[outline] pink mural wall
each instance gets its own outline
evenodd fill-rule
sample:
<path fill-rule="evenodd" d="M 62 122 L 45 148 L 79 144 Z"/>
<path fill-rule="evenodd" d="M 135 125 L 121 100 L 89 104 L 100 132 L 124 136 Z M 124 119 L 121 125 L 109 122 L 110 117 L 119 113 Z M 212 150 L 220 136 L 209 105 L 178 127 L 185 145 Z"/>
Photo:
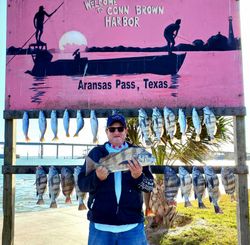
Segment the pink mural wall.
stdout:
<path fill-rule="evenodd" d="M 6 85 L 5 110 L 60 109 L 130 108 L 171 107 L 244 107 L 244 102 L 241 51 L 240 46 L 239 1 L 231 0 L 214 1 L 210 0 L 145 0 L 106 0 L 94 1 L 90 0 L 58 1 L 8 0 Z"/>

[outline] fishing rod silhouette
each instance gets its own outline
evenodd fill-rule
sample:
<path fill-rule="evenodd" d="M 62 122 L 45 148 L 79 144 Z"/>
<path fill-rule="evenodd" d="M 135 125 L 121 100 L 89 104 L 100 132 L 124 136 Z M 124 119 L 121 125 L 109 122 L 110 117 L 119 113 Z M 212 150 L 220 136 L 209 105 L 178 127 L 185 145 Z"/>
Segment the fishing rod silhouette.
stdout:
<path fill-rule="evenodd" d="M 25 45 L 35 36 L 36 32 L 37 31 L 35 31 L 26 42 L 22 45 L 20 50 L 22 50 Z M 16 56 L 17 55 L 18 55 L 20 51 L 18 51 L 17 54 L 16 54 L 7 62 L 6 67 Z M 52 13 L 54 14 L 56 11 L 57 13 L 57 11 L 64 3 L 63 1 Z M 49 17 L 42 23 L 44 24 L 51 18 Z"/>

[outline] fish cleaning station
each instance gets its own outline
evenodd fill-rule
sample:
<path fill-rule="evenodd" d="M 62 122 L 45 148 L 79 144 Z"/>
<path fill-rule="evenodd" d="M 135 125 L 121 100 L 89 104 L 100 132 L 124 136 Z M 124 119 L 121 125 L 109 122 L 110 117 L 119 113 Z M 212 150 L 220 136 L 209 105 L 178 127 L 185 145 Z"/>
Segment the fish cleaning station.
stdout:
<path fill-rule="evenodd" d="M 90 138 L 90 145 L 96 145 L 98 119 L 105 119 L 110 115 L 118 111 L 128 119 L 139 119 L 133 130 L 139 133 L 139 144 L 153 153 L 158 145 L 169 146 L 164 156 L 166 161 L 172 149 L 181 149 L 186 146 L 186 142 L 190 142 L 197 149 L 203 141 L 212 148 L 217 136 L 218 117 L 232 118 L 235 165 L 225 166 L 235 177 L 235 188 L 237 207 L 237 238 L 240 245 L 250 245 L 249 223 L 248 184 L 247 178 L 249 172 L 246 163 L 245 112 L 240 37 L 239 1 L 231 0 L 222 0 L 219 6 L 213 1 L 204 1 L 205 12 L 197 7 L 199 0 L 192 2 L 191 7 L 188 0 L 163 0 L 135 1 L 124 0 L 110 1 L 100 4 L 96 1 L 45 1 L 40 1 L 26 0 L 24 5 L 21 0 L 8 3 L 7 14 L 7 35 L 5 101 L 4 163 L 2 167 L 3 181 L 3 218 L 2 245 L 13 245 L 15 234 L 15 175 L 24 174 L 36 174 L 38 165 L 16 165 L 17 127 L 17 120 L 22 119 L 24 136 L 28 141 L 29 119 L 37 119 L 41 136 L 39 144 L 44 141 L 45 130 L 51 129 L 56 140 L 58 127 L 57 119 L 62 119 L 67 136 L 70 119 L 77 120 L 77 135 L 84 126 L 83 119 L 90 119 L 93 141 Z M 155 176 L 164 175 L 166 180 L 166 171 L 170 168 L 177 173 L 180 165 L 159 165 L 155 164 L 149 167 Z M 205 174 L 204 167 L 185 164 L 185 168 L 190 175 L 195 166 L 201 175 Z M 55 170 L 61 173 L 62 168 L 66 167 L 73 172 L 78 165 L 55 165 Z M 221 174 L 222 166 L 212 166 L 214 174 Z M 126 25 L 124 19 L 136 19 L 136 24 Z M 47 175 L 51 166 L 41 165 Z M 47 128 L 47 118 L 52 124 Z M 202 14 L 197 16 L 189 10 Z M 221 211 L 215 208 L 215 215 Z M 118 9 L 127 9 L 121 13 Z"/>

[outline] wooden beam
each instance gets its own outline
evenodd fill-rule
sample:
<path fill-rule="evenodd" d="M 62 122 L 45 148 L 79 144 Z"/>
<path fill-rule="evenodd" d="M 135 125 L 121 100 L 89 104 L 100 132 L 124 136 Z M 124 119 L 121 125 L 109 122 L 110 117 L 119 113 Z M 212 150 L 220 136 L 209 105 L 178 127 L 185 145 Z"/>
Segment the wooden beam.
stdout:
<path fill-rule="evenodd" d="M 37 165 L 17 165 L 15 166 L 3 166 L 2 169 L 2 173 L 9 174 L 35 174 Z M 240 168 L 232 166 L 226 166 L 230 168 L 231 168 L 234 173 L 237 174 L 248 174 L 248 169 L 246 165 L 245 168 L 241 167 Z M 157 174 L 163 174 L 164 172 L 165 166 L 160 166 L 154 165 L 156 166 L 151 166 L 152 173 Z M 74 168 L 78 166 L 82 166 L 84 162 L 84 158 L 83 160 L 82 165 L 54 165 L 55 168 L 60 172 L 62 167 L 67 167 L 71 169 L 73 171 Z M 215 173 L 220 174 L 222 166 L 213 166 L 213 171 L 214 169 Z M 50 166 L 46 165 L 42 165 L 42 166 L 47 174 L 49 170 Z M 192 166 L 184 166 L 190 174 L 192 171 Z M 178 167 L 180 167 L 176 165 L 170 167 L 174 169 L 178 174 Z M 202 166 L 197 166 L 201 173 L 204 173 L 204 170 Z"/>
<path fill-rule="evenodd" d="M 213 107 L 209 108 L 214 112 L 216 116 L 234 116 L 238 115 L 242 116 L 246 115 L 246 108 L 244 107 L 232 107 L 228 108 L 222 107 L 211 108 Z M 24 110 L 5 110 L 4 113 L 4 119 L 21 119 L 23 116 Z M 121 109 L 115 109 L 120 113 L 122 114 L 126 117 L 138 117 L 138 109 L 123 108 Z M 97 118 L 105 118 L 112 114 L 113 109 L 97 109 L 95 110 Z M 31 118 L 38 118 L 39 116 L 39 110 L 27 110 L 30 119 Z M 89 118 L 90 116 L 90 109 L 81 109 L 82 116 L 85 118 Z M 186 116 L 191 116 L 192 114 L 192 107 L 186 107 L 182 109 L 184 109 Z M 76 118 L 76 111 L 78 109 L 72 110 L 74 109 L 70 109 L 68 110 L 70 118 Z M 59 118 L 63 118 L 63 116 L 64 110 L 54 108 L 57 112 L 57 117 Z M 44 114 L 45 114 L 46 118 L 50 118 L 51 112 L 51 110 L 43 110 Z M 144 108 L 149 117 L 150 116 L 152 115 L 152 108 Z M 196 108 L 199 115 L 203 115 L 203 108 Z M 178 108 L 171 108 L 176 115 L 178 115 Z M 158 108 L 161 110 L 164 108 Z"/>
<path fill-rule="evenodd" d="M 2 241 L 2 245 L 10 245 L 14 244 L 14 229 L 15 207 L 15 176 L 8 174 L 4 174 L 3 179 L 3 218 Z M 16 161 L 16 120 L 5 120 L 5 134 L 4 157 L 4 165 L 5 167 L 14 165 Z"/>
<path fill-rule="evenodd" d="M 249 236 L 249 219 L 248 190 L 247 173 L 242 173 L 237 176 L 236 193 L 238 194 L 236 195 L 237 201 L 237 218 L 238 240 L 238 245 L 250 245 Z M 235 116 L 234 119 L 234 136 L 235 158 L 236 164 L 238 168 L 246 168 L 246 153 L 245 130 L 245 124 L 243 116 Z"/>

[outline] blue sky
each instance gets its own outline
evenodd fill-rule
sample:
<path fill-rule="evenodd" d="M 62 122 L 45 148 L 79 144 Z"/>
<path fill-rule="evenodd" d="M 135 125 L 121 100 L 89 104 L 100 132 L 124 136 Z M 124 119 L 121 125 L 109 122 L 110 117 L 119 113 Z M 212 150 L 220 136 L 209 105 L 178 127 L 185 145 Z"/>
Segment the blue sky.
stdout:
<path fill-rule="evenodd" d="M 247 109 L 247 113 L 249 114 L 250 106 L 250 98 L 247 99 L 248 95 L 248 91 L 250 91 L 250 53 L 249 49 L 250 41 L 249 20 L 249 16 L 250 10 L 249 4 L 247 4 L 247 0 L 240 1 L 241 6 L 240 11 L 241 9 L 241 30 L 243 57 L 243 74 L 244 78 L 245 100 L 245 104 Z M 0 106 L 0 141 L 4 141 L 4 122 L 3 117 L 4 103 L 5 81 L 5 65 L 6 43 L 6 0 L 0 0 L 0 89 L 1 93 Z M 246 125 L 246 133 L 247 147 L 247 151 L 250 152 L 250 120 L 247 114 L 245 123 Z M 21 127 L 19 124 L 17 135 L 17 142 L 19 139 L 23 139 L 22 130 L 21 132 Z M 37 131 L 38 129 L 32 129 Z M 91 130 L 89 128 L 85 130 Z"/>

